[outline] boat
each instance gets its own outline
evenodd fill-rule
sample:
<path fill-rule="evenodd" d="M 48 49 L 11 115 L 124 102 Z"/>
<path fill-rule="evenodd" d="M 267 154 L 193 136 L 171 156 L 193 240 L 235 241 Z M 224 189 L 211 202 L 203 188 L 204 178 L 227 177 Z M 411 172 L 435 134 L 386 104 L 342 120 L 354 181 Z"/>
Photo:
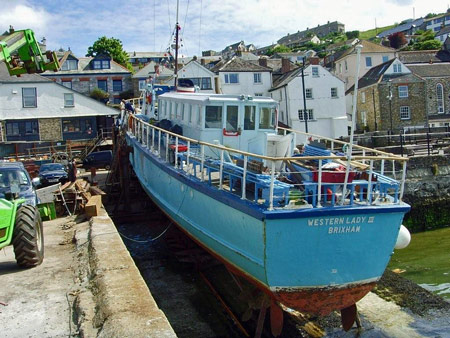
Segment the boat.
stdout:
<path fill-rule="evenodd" d="M 410 207 L 402 201 L 406 169 L 406 158 L 355 145 L 352 149 L 361 153 L 350 157 L 338 151 L 346 143 L 279 127 L 276 122 L 277 102 L 270 98 L 196 93 L 164 93 L 157 98 L 158 110 L 146 108 L 155 115 L 150 116 L 143 111 L 141 115 L 128 114 L 124 124 L 127 143 L 131 147 L 130 162 L 139 181 L 150 198 L 188 235 L 222 261 L 235 273 L 246 278 L 271 297 L 273 303 L 280 303 L 292 309 L 317 315 L 326 315 L 332 311 L 350 308 L 373 288 L 384 272 L 396 244 L 403 217 Z M 302 151 L 298 151 L 296 137 L 307 140 Z M 392 176 L 397 172 L 401 167 L 402 176 L 399 181 Z M 331 145 L 331 151 L 325 148 L 325 144 Z"/>
<path fill-rule="evenodd" d="M 405 247 L 408 243 L 408 233 L 401 223 L 410 206 L 402 201 L 406 172 L 407 158 L 353 144 L 353 127 L 349 143 L 277 126 L 278 103 L 269 97 L 196 93 L 186 87 L 156 96 L 151 81 L 143 91 L 142 104 L 139 114 L 128 113 L 122 120 L 122 133 L 130 149 L 129 160 L 142 187 L 155 204 L 184 232 L 197 243 L 224 263 L 231 272 L 246 279 L 262 291 L 270 302 L 272 333 L 277 336 L 281 331 L 283 319 L 281 306 L 310 314 L 322 316 L 340 309 L 344 330 L 351 328 L 357 316 L 355 304 L 373 288 L 384 272 L 395 247 Z M 267 308 L 262 303 L 261 312 Z"/>

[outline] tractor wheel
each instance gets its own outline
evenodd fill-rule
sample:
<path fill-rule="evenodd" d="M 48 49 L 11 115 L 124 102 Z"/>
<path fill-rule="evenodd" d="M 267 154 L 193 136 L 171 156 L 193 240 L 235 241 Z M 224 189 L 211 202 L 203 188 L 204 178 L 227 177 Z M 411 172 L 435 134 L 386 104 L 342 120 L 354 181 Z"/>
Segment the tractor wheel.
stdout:
<path fill-rule="evenodd" d="M 37 208 L 29 205 L 21 205 L 16 212 L 16 218 L 12 241 L 16 259 L 18 265 L 25 268 L 34 267 L 42 263 L 44 256 L 44 248 L 43 227 L 41 218 Z"/>

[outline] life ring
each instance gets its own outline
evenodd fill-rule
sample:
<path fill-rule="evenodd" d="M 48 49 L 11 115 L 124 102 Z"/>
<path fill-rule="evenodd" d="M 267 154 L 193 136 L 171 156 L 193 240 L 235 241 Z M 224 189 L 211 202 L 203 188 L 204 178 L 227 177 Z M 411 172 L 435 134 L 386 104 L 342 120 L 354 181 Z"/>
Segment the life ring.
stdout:
<path fill-rule="evenodd" d="M 226 136 L 239 136 L 240 134 L 240 130 L 236 131 L 237 132 L 231 131 L 227 131 L 226 128 L 223 128 L 223 135 Z"/>

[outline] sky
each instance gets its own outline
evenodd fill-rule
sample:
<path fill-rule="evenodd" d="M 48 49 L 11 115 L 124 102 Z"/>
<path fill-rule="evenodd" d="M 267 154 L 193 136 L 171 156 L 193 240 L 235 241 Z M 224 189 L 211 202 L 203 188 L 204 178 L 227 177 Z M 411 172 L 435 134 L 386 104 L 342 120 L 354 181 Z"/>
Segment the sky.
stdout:
<path fill-rule="evenodd" d="M 422 17 L 429 13 L 443 13 L 449 8 L 450 0 L 279 0 L 180 0 L 178 21 L 181 27 L 182 45 L 180 53 L 191 56 L 200 55 L 202 50 L 212 50 L 221 51 L 227 46 L 242 40 L 247 44 L 251 43 L 258 47 L 270 45 L 288 33 L 292 33 L 335 21 L 345 24 L 346 31 L 358 30 L 362 31 L 401 22 L 406 19 Z M 69 1 L 47 0 L 0 0 L 0 34 L 12 25 L 16 30 L 29 28 L 34 30 L 36 38 L 40 40 L 45 36 L 48 49 L 70 48 L 77 57 L 85 56 L 88 48 L 101 36 L 118 38 L 126 51 L 154 52 L 165 52 L 173 41 L 172 37 L 176 20 L 176 0 L 110 0 L 106 1 L 94 0 L 73 0 Z"/>

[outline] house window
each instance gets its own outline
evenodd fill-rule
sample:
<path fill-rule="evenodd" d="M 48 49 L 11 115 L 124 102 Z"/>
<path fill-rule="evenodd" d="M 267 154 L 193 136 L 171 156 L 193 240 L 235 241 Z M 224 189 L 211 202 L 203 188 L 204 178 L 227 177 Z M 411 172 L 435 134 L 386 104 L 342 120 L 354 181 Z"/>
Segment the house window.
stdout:
<path fill-rule="evenodd" d="M 408 96 L 408 86 L 398 86 L 398 92 L 399 98 L 407 98 Z"/>
<path fill-rule="evenodd" d="M 205 109 L 206 110 L 205 115 L 205 127 L 208 128 L 222 128 L 222 106 L 206 106 Z"/>
<path fill-rule="evenodd" d="M 67 88 L 72 89 L 72 81 L 62 81 L 62 85 Z"/>
<path fill-rule="evenodd" d="M 337 88 L 336 87 L 332 87 L 334 88 L 331 88 L 331 98 L 337 98 L 338 96 Z"/>
<path fill-rule="evenodd" d="M 122 84 L 122 80 L 113 80 L 113 91 L 116 92 L 121 92 L 123 89 Z"/>
<path fill-rule="evenodd" d="M 366 101 L 366 95 L 365 94 L 367 93 L 363 92 L 361 94 L 361 103 L 365 103 Z"/>
<path fill-rule="evenodd" d="M 204 90 L 208 90 L 212 89 L 211 80 L 211 78 L 207 77 L 203 78 L 202 77 L 201 89 Z"/>
<path fill-rule="evenodd" d="M 254 83 L 262 83 L 261 78 L 261 73 L 256 73 L 252 74 L 254 75 Z"/>
<path fill-rule="evenodd" d="M 384 63 L 388 61 L 389 59 L 390 58 L 386 55 L 383 55 L 382 58 L 382 63 Z"/>
<path fill-rule="evenodd" d="M 362 113 L 361 111 L 361 119 L 364 127 L 367 126 L 367 114 L 364 110 Z"/>
<path fill-rule="evenodd" d="M 263 93 L 255 93 L 254 96 L 257 96 L 262 97 L 263 95 Z"/>
<path fill-rule="evenodd" d="M 230 84 L 235 84 L 239 83 L 239 74 L 235 73 L 231 73 L 229 74 L 225 74 L 225 83 Z"/>
<path fill-rule="evenodd" d="M 36 88 L 22 88 L 23 108 L 37 107 L 37 95 Z"/>
<path fill-rule="evenodd" d="M 343 64 L 339 63 L 339 73 L 342 73 L 342 65 Z"/>
<path fill-rule="evenodd" d="M 110 61 L 108 60 L 103 60 L 102 59 L 101 64 L 102 69 L 110 69 Z"/>
<path fill-rule="evenodd" d="M 372 58 L 370 57 L 365 57 L 366 67 L 372 67 Z"/>
<path fill-rule="evenodd" d="M 348 67 L 347 60 L 344 61 L 345 71 L 349 70 L 348 69 Z"/>
<path fill-rule="evenodd" d="M 312 99 L 313 97 L 313 95 L 312 88 L 306 88 L 305 91 L 305 95 L 306 99 Z"/>
<path fill-rule="evenodd" d="M 411 119 L 410 118 L 410 107 L 408 106 L 401 106 L 400 109 L 400 119 L 405 120 Z"/>
<path fill-rule="evenodd" d="M 438 83 L 436 86 L 436 90 L 437 102 L 438 113 L 444 113 L 444 109 L 443 92 L 443 88 L 442 84 Z"/>
<path fill-rule="evenodd" d="M 304 111 L 305 110 L 302 109 L 298 110 L 299 120 L 301 121 L 305 121 L 305 116 Z M 314 118 L 313 113 L 313 109 L 307 109 L 307 120 L 313 120 Z"/>
<path fill-rule="evenodd" d="M 73 107 L 74 105 L 74 97 L 73 93 L 64 93 L 64 106 L 67 107 Z"/>
<path fill-rule="evenodd" d="M 402 73 L 401 64 L 394 64 L 393 67 L 393 72 L 396 73 Z"/>
<path fill-rule="evenodd" d="M 28 135 L 34 134 L 38 134 L 38 122 L 36 121 L 29 121 L 25 122 L 25 134 Z"/>
<path fill-rule="evenodd" d="M 318 77 L 319 75 L 319 68 L 315 66 L 313 66 L 312 69 L 312 76 L 314 77 Z"/>
<path fill-rule="evenodd" d="M 274 109 L 267 107 L 262 107 L 260 111 L 259 128 L 260 129 L 273 129 L 275 125 L 275 118 Z"/>
<path fill-rule="evenodd" d="M 64 120 L 62 121 L 63 127 L 63 132 L 80 132 L 80 120 Z"/>
<path fill-rule="evenodd" d="M 61 70 L 77 70 L 78 68 L 78 64 L 77 60 L 73 60 L 69 59 L 65 61 L 61 68 Z"/>
<path fill-rule="evenodd" d="M 98 88 L 106 92 L 108 91 L 107 80 L 98 80 L 97 83 Z"/>
<path fill-rule="evenodd" d="M 144 90 L 146 85 L 146 81 L 144 80 L 139 80 L 139 91 Z"/>
<path fill-rule="evenodd" d="M 9 136 L 15 136 L 20 135 L 19 127 L 19 123 L 17 122 L 8 122 L 10 123 L 6 123 L 6 134 Z"/>

